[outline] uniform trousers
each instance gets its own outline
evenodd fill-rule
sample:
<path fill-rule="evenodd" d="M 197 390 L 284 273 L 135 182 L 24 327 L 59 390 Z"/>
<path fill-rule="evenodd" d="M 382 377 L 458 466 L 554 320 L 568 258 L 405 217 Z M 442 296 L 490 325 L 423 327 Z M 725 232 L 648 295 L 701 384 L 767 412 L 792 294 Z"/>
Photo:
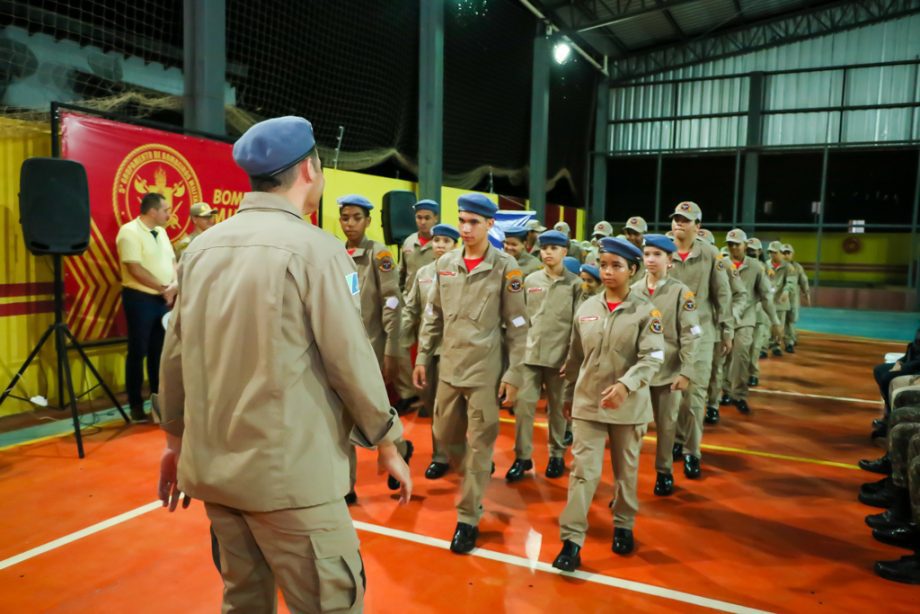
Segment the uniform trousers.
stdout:
<path fill-rule="evenodd" d="M 549 458 L 563 458 L 566 448 L 564 441 L 567 424 L 563 411 L 565 379 L 559 374 L 559 368 L 525 365 L 522 370 L 523 380 L 514 406 L 515 426 L 515 454 L 517 459 L 528 460 L 532 459 L 533 447 L 534 417 L 542 387 L 545 383 L 547 395 L 547 411 L 549 427 Z"/>
<path fill-rule="evenodd" d="M 670 383 L 660 386 L 650 386 L 650 393 L 656 429 L 656 471 L 660 473 L 671 473 L 673 464 L 672 448 L 675 442 L 675 434 L 681 401 L 683 393 L 679 391 L 672 391 Z"/>
<path fill-rule="evenodd" d="M 693 371 L 699 374 L 699 384 L 691 382 L 688 390 L 683 393 L 679 413 L 676 441 L 684 446 L 685 453 L 701 458 L 701 445 L 707 398 L 707 387 L 712 368 L 714 349 L 722 344 L 701 341 L 698 347 L 693 364 Z"/>
<path fill-rule="evenodd" d="M 729 386 L 727 390 L 730 397 L 735 400 L 747 400 L 749 387 L 749 380 L 752 374 L 751 355 L 751 348 L 753 344 L 754 326 L 745 326 L 735 329 L 733 345 L 729 358 L 728 376 Z"/>

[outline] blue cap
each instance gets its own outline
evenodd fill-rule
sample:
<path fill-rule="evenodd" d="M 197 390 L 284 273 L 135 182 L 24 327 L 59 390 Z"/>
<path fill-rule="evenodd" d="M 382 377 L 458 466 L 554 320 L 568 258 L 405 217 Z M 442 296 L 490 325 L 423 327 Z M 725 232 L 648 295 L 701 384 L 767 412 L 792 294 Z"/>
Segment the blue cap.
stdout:
<path fill-rule="evenodd" d="M 644 254 L 634 245 L 625 239 L 602 237 L 599 243 L 599 253 L 610 253 L 619 255 L 630 261 L 640 261 Z"/>
<path fill-rule="evenodd" d="M 524 240 L 530 231 L 525 227 L 513 227 L 504 229 L 505 238 L 514 238 Z"/>
<path fill-rule="evenodd" d="M 582 264 L 580 268 L 580 273 L 587 273 L 596 279 L 596 280 L 601 281 L 599 269 L 596 266 L 587 264 Z"/>
<path fill-rule="evenodd" d="M 561 232 L 553 230 L 549 230 L 539 235 L 538 240 L 539 244 L 542 248 L 544 246 L 555 245 L 568 248 L 570 244 L 568 236 Z M 576 275 L 579 271 L 575 271 Z"/>
<path fill-rule="evenodd" d="M 417 202 L 413 207 L 415 211 L 423 210 L 427 210 L 432 212 L 436 215 L 440 215 L 440 205 L 436 201 L 428 199 L 424 199 Z"/>
<path fill-rule="evenodd" d="M 657 248 L 668 253 L 673 253 L 678 250 L 676 244 L 669 238 L 660 234 L 649 234 L 644 236 L 645 245 Z"/>
<path fill-rule="evenodd" d="M 455 241 L 458 241 L 460 237 L 459 231 L 454 227 L 448 224 L 437 224 L 431 229 L 432 236 L 441 236 L 448 237 Z"/>
<path fill-rule="evenodd" d="M 233 157 L 238 166 L 248 175 L 252 177 L 272 176 L 290 167 L 304 159 L 316 146 L 312 125 L 303 117 L 285 116 L 262 121 L 250 127 L 237 141 L 233 147 Z"/>
<path fill-rule="evenodd" d="M 564 267 L 575 275 L 579 275 L 581 263 L 576 257 L 566 256 L 563 260 Z"/>
<path fill-rule="evenodd" d="M 338 198 L 336 202 L 337 202 L 340 208 L 344 206 L 355 206 L 360 207 L 369 212 L 374 209 L 374 205 L 366 198 L 360 195 L 352 194 Z"/>
<path fill-rule="evenodd" d="M 458 210 L 462 212 L 467 212 L 479 215 L 488 218 L 493 218 L 498 210 L 497 205 L 484 195 L 479 193 L 461 195 L 458 200 Z"/>

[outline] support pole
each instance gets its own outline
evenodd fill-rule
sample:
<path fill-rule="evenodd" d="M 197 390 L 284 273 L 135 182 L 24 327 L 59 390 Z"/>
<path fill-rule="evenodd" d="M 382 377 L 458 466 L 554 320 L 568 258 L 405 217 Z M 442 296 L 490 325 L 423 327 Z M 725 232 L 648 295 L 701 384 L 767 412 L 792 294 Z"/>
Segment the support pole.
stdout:
<path fill-rule="evenodd" d="M 759 167 L 759 153 L 762 142 L 762 118 L 765 76 L 763 72 L 752 72 L 749 79 L 749 97 L 747 121 L 747 132 L 742 203 L 741 226 L 748 232 L 753 232 L 756 221 L 757 192 Z"/>
<path fill-rule="evenodd" d="M 594 144 L 592 158 L 592 176 L 591 195 L 587 220 L 589 228 L 598 222 L 607 219 L 606 202 L 608 154 L 610 145 L 608 140 L 610 112 L 609 108 L 610 94 L 610 87 L 605 79 L 599 79 L 597 84 L 594 138 Z"/>
<path fill-rule="evenodd" d="M 418 181 L 418 199 L 432 199 L 440 203 L 441 197 L 443 158 L 443 106 L 444 90 L 443 86 L 444 66 L 444 0 L 423 0 L 420 4 L 419 60 L 419 127 L 418 156 L 419 160 Z"/>
<path fill-rule="evenodd" d="M 224 104 L 224 90 L 226 70 L 226 0 L 184 0 L 184 122 L 185 128 L 223 136 L 226 132 Z"/>
<path fill-rule="evenodd" d="M 551 40 L 544 24 L 539 23 L 533 46 L 532 89 L 531 112 L 529 182 L 530 209 L 534 211 L 538 219 L 545 220 L 546 204 L 546 193 L 548 137 L 548 121 L 549 109 Z"/>

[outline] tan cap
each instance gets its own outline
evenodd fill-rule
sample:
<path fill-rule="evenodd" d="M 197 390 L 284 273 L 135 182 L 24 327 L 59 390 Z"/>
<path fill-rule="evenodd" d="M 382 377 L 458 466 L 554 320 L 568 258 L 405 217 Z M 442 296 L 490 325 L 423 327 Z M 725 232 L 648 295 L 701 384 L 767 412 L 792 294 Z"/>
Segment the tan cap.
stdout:
<path fill-rule="evenodd" d="M 648 226 L 645 220 L 641 217 L 637 216 L 632 216 L 627 222 L 623 228 L 631 230 L 641 234 L 646 234 L 648 231 Z"/>
<path fill-rule="evenodd" d="M 567 235 L 571 235 L 571 229 L 569 225 L 564 221 L 560 221 L 555 224 L 553 228 L 555 230 L 563 233 Z"/>
<path fill-rule="evenodd" d="M 201 202 L 197 202 L 190 207 L 189 214 L 192 217 L 209 217 L 216 214 L 218 211 L 210 207 L 207 203 Z"/>
<path fill-rule="evenodd" d="M 701 222 L 702 220 L 702 212 L 699 206 L 695 203 L 691 201 L 683 201 L 676 206 L 674 212 L 669 217 L 681 216 L 690 220 Z"/>
<path fill-rule="evenodd" d="M 768 245 L 767 252 L 773 252 L 782 253 L 782 244 L 778 241 L 773 241 Z"/>
<path fill-rule="evenodd" d="M 539 220 L 535 219 L 530 219 L 526 224 L 528 231 L 531 231 L 541 233 L 546 231 L 547 229 Z"/>
<path fill-rule="evenodd" d="M 760 239 L 755 237 L 752 237 L 747 240 L 747 246 L 757 250 L 763 250 L 762 243 Z"/>
<path fill-rule="evenodd" d="M 794 249 L 793 248 L 790 244 L 786 243 L 787 244 L 782 244 L 782 253 L 794 253 Z"/>
<path fill-rule="evenodd" d="M 698 231 L 698 236 L 710 244 L 715 246 L 715 239 L 711 231 L 701 227 Z"/>
<path fill-rule="evenodd" d="M 599 235 L 604 237 L 608 237 L 613 234 L 613 227 L 609 222 L 605 221 L 601 221 L 594 225 L 594 228 L 591 236 L 595 236 Z"/>
<path fill-rule="evenodd" d="M 726 236 L 726 242 L 729 243 L 743 244 L 747 243 L 747 234 L 742 230 L 737 228 L 729 231 Z"/>

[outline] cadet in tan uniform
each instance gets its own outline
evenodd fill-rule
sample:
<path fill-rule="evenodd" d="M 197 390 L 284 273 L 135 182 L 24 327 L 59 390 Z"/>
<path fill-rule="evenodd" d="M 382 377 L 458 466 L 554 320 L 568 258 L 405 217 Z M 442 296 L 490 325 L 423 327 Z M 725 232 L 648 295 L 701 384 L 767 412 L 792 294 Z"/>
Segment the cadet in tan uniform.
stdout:
<path fill-rule="evenodd" d="M 708 424 L 717 424 L 719 420 L 719 405 L 731 405 L 731 399 L 728 393 L 728 368 L 730 355 L 723 355 L 720 349 L 720 343 L 716 342 L 713 352 L 713 365 L 708 388 L 708 397 L 704 422 Z M 729 252 L 727 247 L 723 247 L 719 252 L 718 256 L 723 262 L 722 270 L 728 281 L 731 292 L 731 325 L 733 330 L 736 328 L 742 314 L 751 302 L 751 298 L 740 278 L 727 257 Z M 709 236 L 714 238 L 710 231 Z"/>
<path fill-rule="evenodd" d="M 203 202 L 193 203 L 189 210 L 189 216 L 194 228 L 193 232 L 185 236 L 174 245 L 174 250 L 178 261 L 181 257 L 182 253 L 186 250 L 193 240 L 199 236 L 205 231 L 213 226 L 216 222 L 215 215 L 219 212 L 215 209 L 213 209 L 206 203 Z"/>
<path fill-rule="evenodd" d="M 585 255 L 580 243 L 574 239 L 570 241 L 568 255 L 577 259 L 582 263 L 584 263 Z M 554 230 L 562 233 L 571 238 L 571 229 L 567 222 L 561 221 L 555 224 L 553 228 Z"/>
<path fill-rule="evenodd" d="M 592 233 L 590 249 L 587 249 L 585 254 L 584 263 L 596 267 L 598 259 L 599 253 L 598 247 L 600 239 L 613 235 L 613 227 L 608 221 L 601 221 L 594 225 Z"/>
<path fill-rule="evenodd" d="M 798 291 L 797 283 L 793 278 L 793 269 L 784 259 L 782 253 L 782 243 L 773 240 L 769 245 L 767 250 L 770 258 L 768 271 L 773 289 L 774 306 L 783 331 L 786 331 L 786 324 L 791 307 L 793 293 Z M 773 334 L 771 341 L 772 354 L 776 357 L 782 356 L 783 337 Z"/>
<path fill-rule="evenodd" d="M 436 260 L 417 270 L 411 287 L 407 292 L 402 314 L 400 330 L 403 346 L 406 350 L 416 342 L 423 314 L 427 307 L 430 291 L 436 277 L 435 261 L 444 254 L 454 249 L 460 237 L 459 232 L 452 226 L 445 224 L 438 224 L 432 228 L 431 247 Z M 426 366 L 426 371 L 429 380 L 423 392 L 423 400 L 432 417 L 432 460 L 425 472 L 426 479 L 439 479 L 448 471 L 450 456 L 462 457 L 463 448 L 459 446 L 455 450 L 450 450 L 436 438 L 438 429 L 434 423 L 437 418 L 434 410 L 436 397 L 436 386 L 438 379 L 438 365 L 440 354 L 440 347 L 436 347 Z"/>
<path fill-rule="evenodd" d="M 567 504 L 560 518 L 562 548 L 552 566 L 570 572 L 580 566 L 580 553 L 588 528 L 588 513 L 602 472 L 605 444 L 608 439 L 617 495 L 613 508 L 614 522 L 613 552 L 623 555 L 634 550 L 633 526 L 638 509 L 638 499 L 636 490 L 639 458 L 643 437 L 652 418 L 652 409 L 648 385 L 666 359 L 662 322 L 658 311 L 652 303 L 638 292 L 630 291 L 629 282 L 642 252 L 628 241 L 604 237 L 601 241 L 601 271 L 605 290 L 582 303 L 576 314 L 565 372 L 569 385 L 567 389 L 567 408 L 573 417 L 574 440 L 573 448 L 574 462 L 569 481 Z"/>
<path fill-rule="evenodd" d="M 528 232 L 525 242 L 525 246 L 528 253 L 535 256 L 539 257 L 539 246 L 537 241 L 538 235 L 548 230 L 538 219 L 530 219 L 526 224 Z"/>
<path fill-rule="evenodd" d="M 534 417 L 536 406 L 545 385 L 547 396 L 547 413 L 549 425 L 549 460 L 544 474 L 549 478 L 559 477 L 564 473 L 565 434 L 567 430 L 567 421 L 563 412 L 564 380 L 560 372 L 568 352 L 573 317 L 580 300 L 580 279 L 564 267 L 563 260 L 567 252 L 568 237 L 556 231 L 548 231 L 540 235 L 539 240 L 544 268 L 525 277 L 524 290 L 529 327 L 520 390 L 514 407 L 515 425 L 515 460 L 504 478 L 509 482 L 519 482 L 532 467 Z"/>
<path fill-rule="evenodd" d="M 600 271 L 596 266 L 588 264 L 582 264 L 579 270 L 579 276 L 581 279 L 581 296 L 583 301 L 597 293 L 600 289 L 601 285 Z"/>
<path fill-rule="evenodd" d="M 392 383 L 395 379 L 397 371 L 396 359 L 399 354 L 399 324 L 402 301 L 398 285 L 398 276 L 393 256 L 386 246 L 367 237 L 366 233 L 371 221 L 370 213 L 374 207 L 368 199 L 359 195 L 348 195 L 338 199 L 340 225 L 346 237 L 346 251 L 352 258 L 357 268 L 362 320 L 385 380 Z M 354 445 L 350 453 L 351 471 L 351 490 L 346 497 L 346 503 L 353 504 L 357 499 L 354 489 L 356 477 L 357 460 Z M 413 445 L 410 441 L 399 440 L 396 445 L 407 464 L 413 453 Z M 388 477 L 388 484 L 391 490 L 397 490 L 400 485 Z"/>
<path fill-rule="evenodd" d="M 751 376 L 748 383 L 750 387 L 759 385 L 760 368 L 759 363 L 760 359 L 766 357 L 765 351 L 770 338 L 770 322 L 768 322 L 767 316 L 761 305 L 755 303 L 756 321 L 754 333 L 754 339 L 751 349 Z M 746 255 L 756 261 L 769 281 L 768 269 L 766 264 L 763 260 L 763 248 L 760 239 L 753 237 L 748 239 Z"/>
<path fill-rule="evenodd" d="M 785 331 L 786 351 L 793 354 L 797 343 L 797 331 L 795 325 L 799 318 L 799 312 L 801 304 L 801 297 L 804 296 L 806 305 L 811 307 L 810 289 L 807 275 L 802 265 L 794 259 L 794 248 L 789 244 L 783 244 L 782 253 L 787 262 L 794 270 L 796 287 L 792 295 L 792 301 L 789 315 L 787 319 Z"/>
<path fill-rule="evenodd" d="M 186 251 L 179 269 L 179 295 L 166 333 L 159 400 L 167 442 L 161 461 L 159 498 L 174 511 L 182 492 L 203 502 L 220 545 L 224 595 L 223 612 L 272 612 L 276 606 L 277 583 L 291 612 L 362 611 L 365 583 L 358 538 L 342 496 L 348 491 L 348 442 L 378 450 L 380 465 L 402 482 L 401 503 L 410 499 L 412 484 L 408 469 L 394 446 L 403 429 L 389 403 L 374 353 L 363 327 L 358 304 L 357 271 L 338 241 L 302 218 L 318 209 L 324 183 L 310 124 L 302 118 L 282 117 L 255 124 L 237 142 L 232 152 L 237 163 L 249 176 L 254 191 L 244 195 L 238 214 L 198 238 Z"/>
<path fill-rule="evenodd" d="M 708 384 L 712 368 L 714 346 L 718 346 L 720 354 L 726 355 L 731 351 L 733 332 L 731 291 L 723 262 L 718 256 L 717 250 L 699 237 L 702 212 L 696 203 L 686 201 L 678 204 L 671 215 L 674 240 L 678 250 L 670 275 L 688 286 L 694 294 L 703 335 L 696 353 L 693 371 L 700 378 L 693 381 L 682 399 L 675 446 L 672 452 L 676 461 L 683 455 L 685 476 L 694 480 L 700 476 L 701 445 Z"/>
<path fill-rule="evenodd" d="M 673 492 L 672 455 L 677 421 L 682 394 L 696 376 L 693 371 L 694 357 L 702 332 L 697 315 L 696 298 L 686 285 L 668 276 L 676 246 L 673 241 L 662 235 L 646 235 L 643 251 L 647 274 L 632 286 L 632 291 L 648 298 L 661 313 L 665 350 L 664 364 L 650 382 L 650 393 L 654 418 L 656 425 L 656 479 L 654 494 L 660 496 L 670 496 Z"/>
<path fill-rule="evenodd" d="M 539 258 L 529 253 L 526 249 L 525 240 L 529 231 L 525 228 L 511 229 L 505 231 L 504 251 L 515 259 L 524 277 L 543 268 Z"/>
<path fill-rule="evenodd" d="M 438 344 L 441 349 L 440 369 L 435 411 L 439 440 L 451 446 L 450 434 L 465 432 L 467 440 L 457 526 L 450 546 L 452 553 L 469 553 L 475 546 L 478 535 L 478 524 L 483 512 L 482 497 L 491 475 L 494 444 L 499 431 L 499 402 L 514 403 L 521 381 L 520 371 L 526 346 L 527 323 L 523 293 L 524 279 L 513 258 L 489 245 L 488 232 L 493 225 L 497 206 L 482 194 L 469 194 L 458 198 L 460 230 L 464 248 L 443 255 L 436 263 L 437 277 L 432 287 L 419 336 L 419 349 L 413 378 L 417 389 L 426 386 L 426 366 Z M 502 374 L 502 345 L 507 345 L 508 369 Z"/>
<path fill-rule="evenodd" d="M 729 403 L 733 405 L 743 414 L 750 413 L 747 401 L 751 371 L 751 354 L 757 317 L 756 313 L 758 304 L 763 309 L 769 319 L 775 335 L 781 334 L 772 299 L 773 290 L 768 277 L 758 261 L 745 255 L 748 238 L 742 229 L 733 229 L 727 233 L 726 240 L 730 254 L 731 264 L 751 300 L 746 303 L 746 307 L 736 321 L 733 347 L 730 357 L 728 370 L 730 386 L 728 390 Z"/>
<path fill-rule="evenodd" d="M 624 237 L 641 251 L 643 248 L 644 236 L 648 231 L 648 225 L 642 217 L 634 216 L 628 219 L 624 227 Z M 644 278 L 646 273 L 644 266 L 644 262 L 640 259 L 639 267 L 632 281 L 635 282 Z"/>

